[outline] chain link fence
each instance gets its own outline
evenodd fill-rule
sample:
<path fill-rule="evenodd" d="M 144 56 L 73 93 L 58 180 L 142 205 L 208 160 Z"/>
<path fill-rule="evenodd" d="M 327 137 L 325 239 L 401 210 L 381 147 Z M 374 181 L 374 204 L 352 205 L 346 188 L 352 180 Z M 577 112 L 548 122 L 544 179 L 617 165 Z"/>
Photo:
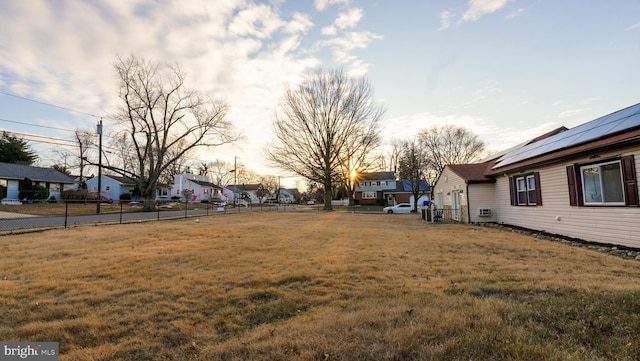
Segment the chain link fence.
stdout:
<path fill-rule="evenodd" d="M 322 205 L 272 204 L 257 204 L 235 207 L 231 205 L 221 206 L 209 203 L 173 202 L 155 202 L 153 206 L 154 212 L 143 211 L 143 204 L 135 202 L 101 203 L 82 201 L 65 201 L 67 202 L 52 203 L 22 202 L 15 204 L 0 205 L 0 235 L 21 232 L 28 230 L 35 230 L 51 228 L 66 228 L 84 225 L 107 224 L 118 224 L 148 221 L 158 221 L 183 218 L 198 217 L 250 212 L 285 212 L 318 211 L 322 210 Z"/>

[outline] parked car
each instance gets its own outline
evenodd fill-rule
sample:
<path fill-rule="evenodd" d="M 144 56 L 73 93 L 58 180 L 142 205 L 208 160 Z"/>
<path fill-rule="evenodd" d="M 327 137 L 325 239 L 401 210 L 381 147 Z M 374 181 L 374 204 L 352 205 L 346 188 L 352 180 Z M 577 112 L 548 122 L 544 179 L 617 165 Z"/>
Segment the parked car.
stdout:
<path fill-rule="evenodd" d="M 400 203 L 396 205 L 383 208 L 383 212 L 386 213 L 390 214 L 395 213 L 414 213 L 414 209 L 412 205 L 408 203 Z"/>
<path fill-rule="evenodd" d="M 88 192 L 87 195 L 86 201 L 89 202 L 96 202 L 100 201 L 100 203 L 109 203 L 109 204 L 113 203 L 113 199 L 109 197 L 104 195 L 100 195 L 99 196 L 97 192 Z"/>

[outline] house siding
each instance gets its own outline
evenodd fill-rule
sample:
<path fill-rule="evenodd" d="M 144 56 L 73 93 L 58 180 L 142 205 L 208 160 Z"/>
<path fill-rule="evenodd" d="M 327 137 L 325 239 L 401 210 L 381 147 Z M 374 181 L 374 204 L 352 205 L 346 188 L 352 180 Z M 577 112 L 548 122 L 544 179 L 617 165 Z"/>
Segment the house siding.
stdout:
<path fill-rule="evenodd" d="M 476 223 L 489 222 L 496 222 L 497 219 L 496 214 L 497 211 L 495 203 L 495 189 L 493 183 L 481 183 L 479 184 L 469 184 L 467 193 L 469 200 L 469 214 L 470 222 Z M 491 216 L 489 217 L 485 216 L 479 217 L 477 210 L 479 208 L 486 208 L 491 209 Z"/>
<path fill-rule="evenodd" d="M 468 222 L 467 199 L 467 188 L 466 181 L 457 174 L 448 168 L 445 168 L 438 180 L 433 190 L 434 200 L 437 208 L 450 209 L 452 210 L 453 218 L 455 221 Z M 460 202 L 460 208 L 454 209 L 452 200 L 454 193 L 458 193 Z M 440 199 L 442 199 L 442 204 L 440 204 Z"/>
<path fill-rule="evenodd" d="M 542 206 L 510 206 L 509 175 L 498 176 L 496 185 L 497 221 L 504 224 L 514 225 L 536 230 L 582 239 L 591 242 L 617 244 L 640 249 L 640 221 L 640 207 L 584 207 L 570 206 L 566 167 L 576 163 L 588 163 L 594 161 L 587 156 L 570 161 L 558 163 L 551 166 L 529 169 L 525 172 L 540 172 L 540 186 L 542 193 Z M 610 158 L 634 155 L 636 174 L 636 179 L 640 179 L 637 174 L 640 164 L 640 149 L 628 149 L 624 151 L 618 151 L 598 154 L 598 159 L 606 160 Z"/>

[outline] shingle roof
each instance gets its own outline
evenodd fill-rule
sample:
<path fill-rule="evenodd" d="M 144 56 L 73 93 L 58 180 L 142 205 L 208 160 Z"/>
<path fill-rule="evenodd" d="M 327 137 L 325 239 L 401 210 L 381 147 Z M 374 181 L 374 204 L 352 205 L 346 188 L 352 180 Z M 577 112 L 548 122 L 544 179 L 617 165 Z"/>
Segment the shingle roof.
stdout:
<path fill-rule="evenodd" d="M 401 192 L 412 192 L 412 185 L 410 180 L 402 180 L 398 182 L 397 181 L 396 191 Z M 426 180 L 420 180 L 419 187 L 419 191 L 421 192 L 428 191 L 431 189 L 430 188 Z"/>
<path fill-rule="evenodd" d="M 136 185 L 136 181 L 130 178 L 126 177 L 119 176 L 105 175 L 105 177 L 108 177 L 122 184 Z"/>
<path fill-rule="evenodd" d="M 25 178 L 29 178 L 33 181 L 40 181 L 66 183 L 75 183 L 73 178 L 52 168 L 37 167 L 10 163 L 0 163 L 0 178 L 17 180 L 21 180 Z"/>
<path fill-rule="evenodd" d="M 455 173 L 469 183 L 474 183 L 495 182 L 495 179 L 485 175 L 487 171 L 491 169 L 493 162 L 487 162 L 483 163 L 463 164 L 458 164 L 448 165 L 449 168 Z"/>
<path fill-rule="evenodd" d="M 395 180 L 395 172 L 374 172 L 370 173 L 361 173 L 359 179 L 362 180 Z"/>
<path fill-rule="evenodd" d="M 214 188 L 221 189 L 223 188 L 213 183 L 206 181 L 196 180 L 190 179 L 186 179 L 191 182 L 192 182 L 201 186 L 211 187 Z"/>

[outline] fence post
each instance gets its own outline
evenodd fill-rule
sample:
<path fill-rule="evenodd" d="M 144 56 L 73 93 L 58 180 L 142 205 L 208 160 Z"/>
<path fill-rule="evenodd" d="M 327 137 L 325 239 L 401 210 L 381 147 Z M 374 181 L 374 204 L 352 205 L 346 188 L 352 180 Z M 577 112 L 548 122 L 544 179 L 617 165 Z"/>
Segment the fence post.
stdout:
<path fill-rule="evenodd" d="M 65 230 L 67 228 L 68 220 L 68 208 L 69 200 L 66 200 L 65 203 L 65 215 L 64 226 Z"/>
<path fill-rule="evenodd" d="M 156 202 L 157 215 L 157 219 L 159 222 L 160 218 L 160 208 L 158 202 Z"/>
<path fill-rule="evenodd" d="M 188 202 L 188 199 L 185 198 L 185 214 L 184 218 L 187 218 Z"/>
<path fill-rule="evenodd" d="M 118 201 L 120 202 L 120 208 L 119 223 L 122 224 L 122 220 L 123 208 L 123 202 L 122 200 Z"/>

